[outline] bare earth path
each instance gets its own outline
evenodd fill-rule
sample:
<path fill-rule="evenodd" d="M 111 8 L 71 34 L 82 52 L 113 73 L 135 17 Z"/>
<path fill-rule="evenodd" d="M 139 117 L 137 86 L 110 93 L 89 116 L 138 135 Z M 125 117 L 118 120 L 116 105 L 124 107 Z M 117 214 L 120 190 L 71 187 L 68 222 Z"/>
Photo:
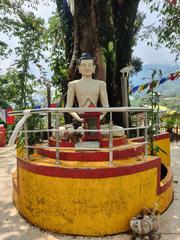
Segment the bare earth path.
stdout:
<path fill-rule="evenodd" d="M 12 202 L 12 189 L 11 174 L 15 169 L 15 165 L 16 161 L 15 156 L 15 152 L 13 147 L 7 147 L 3 148 L 0 148 L 0 240 L 69 240 L 73 239 L 80 240 L 127 240 L 133 239 L 130 234 L 121 234 L 112 236 L 100 237 L 85 237 L 60 235 L 42 231 L 26 222 L 18 213 Z M 174 201 L 166 212 L 160 217 L 161 228 L 160 228 L 162 235 L 161 240 L 180 240 L 180 145 L 173 144 L 171 147 L 171 156 L 172 166 L 174 173 Z"/>

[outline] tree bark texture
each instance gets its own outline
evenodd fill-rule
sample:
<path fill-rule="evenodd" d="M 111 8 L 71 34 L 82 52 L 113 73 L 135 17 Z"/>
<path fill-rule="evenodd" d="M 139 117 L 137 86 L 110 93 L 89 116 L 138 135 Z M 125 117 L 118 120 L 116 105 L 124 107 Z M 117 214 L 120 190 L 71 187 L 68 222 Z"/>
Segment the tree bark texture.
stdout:
<path fill-rule="evenodd" d="M 79 78 L 77 67 L 77 61 L 83 52 L 88 52 L 93 56 L 96 62 L 96 71 L 95 78 L 106 81 L 110 106 L 117 107 L 122 106 L 122 99 L 121 76 L 120 70 L 131 63 L 132 46 L 134 34 L 134 24 L 136 17 L 138 5 L 140 0 L 74 0 L 74 15 L 72 15 L 68 6 L 66 0 L 56 0 L 58 11 L 62 14 L 60 14 L 64 19 L 66 26 L 64 34 L 65 34 L 66 48 L 66 55 L 69 66 L 68 73 L 69 77 L 68 82 L 78 78 Z M 121 114 L 114 114 L 113 118 L 114 124 L 123 125 Z"/>

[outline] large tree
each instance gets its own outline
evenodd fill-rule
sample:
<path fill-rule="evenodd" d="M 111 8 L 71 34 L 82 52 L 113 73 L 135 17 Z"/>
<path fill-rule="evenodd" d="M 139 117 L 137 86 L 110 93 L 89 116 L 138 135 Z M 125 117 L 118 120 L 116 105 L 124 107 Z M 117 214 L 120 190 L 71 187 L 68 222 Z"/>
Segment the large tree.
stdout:
<path fill-rule="evenodd" d="M 69 62 L 68 75 L 70 81 L 78 77 L 77 68 L 77 60 L 83 52 L 89 52 L 96 60 L 97 67 L 96 78 L 107 82 L 107 87 L 110 106 L 118 107 L 122 105 L 122 99 L 121 76 L 120 70 L 124 67 L 131 64 L 132 54 L 132 46 L 134 42 L 134 36 L 137 29 L 136 22 L 138 5 L 140 0 L 72 0 L 68 1 L 60 0 L 56 0 L 58 11 L 65 26 L 64 28 L 65 40 L 66 44 L 65 46 L 67 61 Z M 120 116 L 116 114 L 113 121 L 117 124 L 122 124 L 122 120 Z"/>
<path fill-rule="evenodd" d="M 95 77 L 107 82 L 107 87 L 110 106 L 118 107 L 123 105 L 124 91 L 122 88 L 122 83 L 123 79 L 120 70 L 125 67 L 132 64 L 133 60 L 132 55 L 132 48 L 136 40 L 136 35 L 139 29 L 139 25 L 142 23 L 143 15 L 138 14 L 138 7 L 140 0 L 56 0 L 58 10 L 63 27 L 62 30 L 64 34 L 66 58 L 68 65 L 68 82 L 78 77 L 77 66 L 77 60 L 83 52 L 88 52 L 96 59 L 97 69 Z M 157 33 L 159 43 L 165 43 L 172 51 L 179 50 L 179 44 L 176 40 L 179 38 L 177 25 L 179 9 L 176 1 L 164 0 L 162 5 L 162 1 L 144 0 L 144 2 L 148 3 L 151 11 L 160 11 L 159 23 L 153 30 Z M 122 118 L 120 114 L 114 114 L 113 119 L 116 124 L 122 124 Z"/>

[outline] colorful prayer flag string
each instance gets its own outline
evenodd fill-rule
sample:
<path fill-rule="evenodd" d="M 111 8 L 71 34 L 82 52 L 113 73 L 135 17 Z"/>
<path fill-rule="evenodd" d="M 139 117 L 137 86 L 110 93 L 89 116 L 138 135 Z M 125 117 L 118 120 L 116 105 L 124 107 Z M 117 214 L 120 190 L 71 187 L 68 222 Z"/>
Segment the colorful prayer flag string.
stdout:
<path fill-rule="evenodd" d="M 174 81 L 180 77 L 180 71 L 177 71 L 177 72 L 169 74 L 169 76 L 167 77 L 162 78 L 162 79 L 151 82 L 146 83 L 144 84 L 138 85 L 134 87 L 132 89 L 131 88 L 129 92 L 130 94 L 134 93 L 139 90 L 139 92 L 141 92 L 147 88 L 148 87 L 150 87 L 150 89 L 162 84 L 168 80 Z"/>

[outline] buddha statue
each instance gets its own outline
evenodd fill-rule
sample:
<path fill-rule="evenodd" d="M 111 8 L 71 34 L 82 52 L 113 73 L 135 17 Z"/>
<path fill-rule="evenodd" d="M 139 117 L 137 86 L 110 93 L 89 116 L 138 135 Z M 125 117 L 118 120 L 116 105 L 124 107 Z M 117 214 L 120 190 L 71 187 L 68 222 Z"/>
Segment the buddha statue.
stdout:
<path fill-rule="evenodd" d="M 93 106 L 96 107 L 99 99 L 102 106 L 103 107 L 109 107 L 109 105 L 106 87 L 106 83 L 103 81 L 95 79 L 92 78 L 92 74 L 95 73 L 95 69 L 96 67 L 92 58 L 88 53 L 83 53 L 80 59 L 79 58 L 78 67 L 79 72 L 82 76 L 81 79 L 76 80 L 69 82 L 68 86 L 67 99 L 66 108 L 70 108 L 73 107 L 74 101 L 76 96 L 78 102 L 78 106 L 82 108 L 85 107 L 89 107 Z M 114 129 L 118 130 L 115 132 L 113 132 L 113 136 L 120 136 L 124 135 L 124 131 L 122 127 L 117 126 L 113 126 L 113 130 Z M 108 133 L 109 125 L 107 124 L 103 124 L 105 125 L 100 125 L 100 128 L 107 131 L 102 132 L 102 136 L 104 137 L 108 137 L 109 135 L 109 131 Z M 79 114 L 75 112 L 71 112 L 72 117 L 78 121 L 82 123 L 83 123 L 84 119 Z M 100 117 L 101 121 L 104 117 L 106 113 L 102 113 Z M 80 130 L 84 127 L 80 127 L 78 129 Z"/>
<path fill-rule="evenodd" d="M 73 107 L 75 96 L 77 99 L 79 108 L 80 107 L 88 107 L 92 105 L 96 108 L 99 99 L 102 106 L 103 107 L 109 107 L 108 99 L 107 95 L 106 84 L 104 81 L 98 80 L 92 78 L 92 74 L 95 73 L 95 67 L 96 67 L 92 58 L 88 53 L 83 53 L 80 59 L 79 58 L 78 67 L 79 73 L 83 75 L 82 76 L 81 79 L 75 80 L 69 83 L 68 86 L 67 101 L 66 108 L 68 108 Z M 80 122 L 83 122 L 83 119 L 77 113 L 73 112 L 71 114 L 74 118 Z M 101 114 L 101 120 L 105 115 L 106 114 Z"/>

